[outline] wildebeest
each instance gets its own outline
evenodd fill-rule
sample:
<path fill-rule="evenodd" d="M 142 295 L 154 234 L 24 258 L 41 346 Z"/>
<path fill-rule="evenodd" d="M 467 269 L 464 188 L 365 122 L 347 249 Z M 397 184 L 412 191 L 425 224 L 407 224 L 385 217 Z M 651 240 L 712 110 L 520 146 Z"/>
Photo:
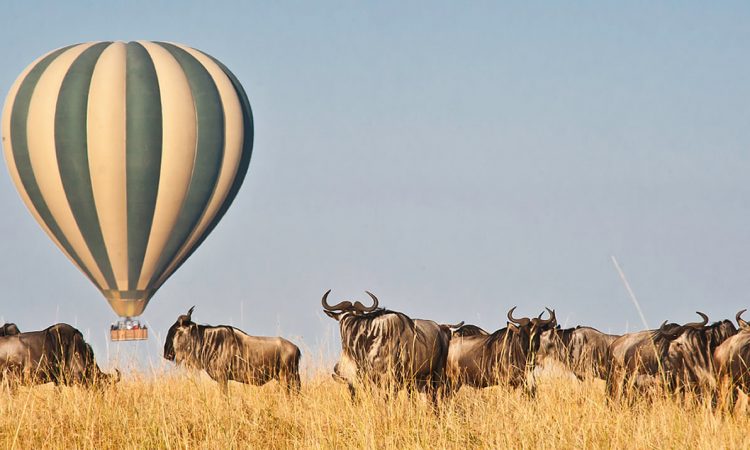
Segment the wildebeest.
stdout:
<path fill-rule="evenodd" d="M 236 328 L 225 325 L 216 326 L 198 325 L 192 321 L 193 305 L 185 315 L 180 315 L 169 330 L 165 341 L 163 358 L 193 369 L 205 370 L 210 377 L 219 383 L 222 390 L 227 393 L 229 380 L 248 384 L 261 385 L 275 379 L 282 383 L 289 391 L 298 391 L 300 387 L 299 364 L 301 353 L 296 345 L 281 337 L 265 337 L 251 336 Z"/>
<path fill-rule="evenodd" d="M 704 313 L 696 312 L 703 318 L 702 322 L 685 325 L 679 337 L 672 341 L 668 352 L 670 375 L 670 384 L 673 389 L 680 391 L 691 391 L 701 394 L 713 393 L 716 387 L 715 367 L 713 357 L 715 350 L 727 339 L 736 334 L 737 330 L 729 320 L 723 320 L 707 326 L 708 318 Z"/>
<path fill-rule="evenodd" d="M 539 318 L 513 318 L 515 307 L 507 312 L 508 326 L 489 334 L 477 327 L 470 329 L 464 334 L 456 334 L 450 342 L 446 371 L 451 390 L 457 390 L 463 385 L 481 388 L 503 383 L 507 383 L 514 387 L 525 385 L 529 393 L 534 394 L 533 381 L 527 382 L 527 376 L 533 371 L 534 355 L 538 348 L 540 334 L 548 328 L 556 325 L 555 311 L 547 309 L 550 316 L 547 320 Z"/>
<path fill-rule="evenodd" d="M 732 403 L 735 396 L 735 390 L 741 390 L 745 395 L 749 393 L 750 389 L 750 324 L 740 317 L 747 310 L 743 309 L 736 314 L 736 320 L 739 328 L 739 332 L 725 340 L 715 351 L 713 356 L 719 383 L 724 393 Z"/>
<path fill-rule="evenodd" d="M 355 385 L 365 381 L 390 389 L 404 387 L 408 390 L 416 389 L 427 393 L 436 405 L 444 379 L 445 364 L 450 338 L 449 326 L 442 326 L 431 320 L 413 319 L 402 313 L 378 308 L 379 302 L 376 296 L 366 291 L 374 303 L 368 307 L 359 302 L 344 301 L 332 306 L 327 303 L 330 290 L 323 295 L 321 302 L 325 314 L 339 322 L 342 350 L 341 356 L 334 368 L 334 379 L 347 383 L 353 398 L 355 394 Z"/>
<path fill-rule="evenodd" d="M 671 342 L 679 337 L 685 328 L 693 324 L 687 324 L 682 326 L 665 321 L 658 329 L 625 334 L 614 340 L 609 347 L 610 361 L 608 369 L 607 385 L 609 396 L 618 397 L 623 395 L 626 388 L 633 387 L 642 391 L 655 386 L 669 387 L 671 380 L 669 361 L 668 355 Z"/>
<path fill-rule="evenodd" d="M 4 379 L 13 387 L 20 384 L 41 384 L 52 382 L 58 385 L 71 385 L 75 384 L 86 385 L 100 384 L 104 382 L 119 381 L 119 371 L 114 375 L 103 373 L 96 363 L 91 346 L 85 341 L 81 332 L 69 324 L 58 323 L 43 330 L 0 336 L 0 371 Z"/>
<path fill-rule="evenodd" d="M 4 323 L 0 328 L 0 336 L 5 336 L 16 335 L 20 333 L 20 331 L 16 325 L 17 324 L 11 323 Z"/>
<path fill-rule="evenodd" d="M 541 333 L 539 349 L 537 353 L 537 361 L 542 366 L 547 358 L 560 362 L 580 379 L 591 377 L 606 379 L 609 360 L 609 346 L 619 335 L 606 334 L 594 328 L 585 326 L 563 329 L 558 326 Z"/>

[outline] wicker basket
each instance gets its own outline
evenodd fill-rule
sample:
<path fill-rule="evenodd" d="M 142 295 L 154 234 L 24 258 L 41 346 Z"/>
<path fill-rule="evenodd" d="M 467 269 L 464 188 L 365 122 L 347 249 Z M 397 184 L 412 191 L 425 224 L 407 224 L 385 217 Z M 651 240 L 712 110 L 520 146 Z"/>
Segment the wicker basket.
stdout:
<path fill-rule="evenodd" d="M 141 340 L 145 340 L 148 339 L 148 330 L 145 328 L 141 328 L 137 329 L 112 329 L 110 332 L 111 340 L 114 341 Z"/>

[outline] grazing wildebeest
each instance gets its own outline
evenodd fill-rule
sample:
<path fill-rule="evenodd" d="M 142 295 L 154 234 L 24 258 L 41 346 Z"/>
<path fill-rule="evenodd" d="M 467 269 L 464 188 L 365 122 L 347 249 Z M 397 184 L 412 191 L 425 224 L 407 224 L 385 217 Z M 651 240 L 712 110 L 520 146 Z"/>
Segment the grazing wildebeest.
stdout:
<path fill-rule="evenodd" d="M 609 361 L 609 346 L 619 335 L 606 334 L 594 328 L 585 326 L 563 329 L 558 326 L 541 333 L 539 349 L 537 353 L 537 362 L 542 366 L 547 358 L 560 362 L 580 379 L 591 377 L 601 378 L 606 380 Z"/>
<path fill-rule="evenodd" d="M 163 358 L 193 369 L 205 370 L 210 377 L 219 383 L 222 391 L 227 392 L 229 380 L 248 384 L 261 385 L 275 379 L 282 383 L 290 391 L 300 391 L 299 361 L 301 353 L 298 347 L 284 338 L 251 336 L 236 328 L 225 325 L 216 326 L 198 325 L 192 321 L 193 305 L 185 315 L 180 315 L 169 330 L 165 341 Z"/>
<path fill-rule="evenodd" d="M 550 316 L 547 320 L 539 318 L 513 318 L 513 312 L 517 307 L 513 307 L 507 314 L 509 322 L 506 327 L 489 334 L 477 327 L 470 329 L 464 335 L 456 334 L 450 343 L 446 372 L 451 390 L 457 390 L 463 385 L 479 388 L 505 383 L 515 387 L 524 385 L 532 396 L 535 390 L 533 380 L 526 380 L 533 370 L 534 362 L 534 355 L 538 348 L 540 334 L 547 329 L 556 325 L 555 311 L 547 309 Z"/>
<path fill-rule="evenodd" d="M 747 310 L 743 309 L 736 314 L 736 319 L 739 329 L 738 333 L 726 339 L 715 351 L 713 356 L 717 374 L 718 382 L 722 389 L 722 393 L 730 405 L 734 403 L 736 390 L 745 398 L 750 391 L 750 324 L 740 317 Z"/>
<path fill-rule="evenodd" d="M 355 386 L 364 381 L 390 389 L 403 387 L 410 391 L 416 389 L 427 393 L 436 406 L 444 380 L 445 363 L 450 339 L 449 326 L 439 325 L 432 320 L 413 319 L 402 313 L 378 308 L 378 297 L 367 291 L 373 302 L 369 308 L 358 302 L 343 301 L 331 307 L 327 301 L 330 290 L 323 295 L 321 301 L 325 314 L 339 322 L 342 347 L 341 357 L 334 368 L 334 379 L 347 383 L 353 399 L 355 394 Z"/>
<path fill-rule="evenodd" d="M 671 342 L 679 337 L 684 329 L 693 324 L 687 324 L 683 326 L 665 321 L 658 329 L 625 334 L 614 340 L 611 344 L 609 349 L 610 357 L 607 381 L 607 389 L 610 396 L 617 398 L 625 394 L 625 388 L 634 387 L 642 391 L 657 386 L 669 387 L 671 379 L 668 354 Z"/>
<path fill-rule="evenodd" d="M 90 385 L 119 381 L 119 371 L 114 375 L 103 373 L 96 363 L 91 346 L 85 341 L 81 332 L 68 324 L 59 323 L 42 330 L 8 335 L 0 337 L 0 373 L 12 388 L 20 384 L 42 384 L 52 382 L 58 385 Z"/>
<path fill-rule="evenodd" d="M 703 319 L 702 323 L 687 324 L 678 338 L 672 341 L 668 354 L 672 388 L 678 391 L 689 391 L 701 394 L 713 394 L 717 385 L 715 368 L 713 357 L 715 350 L 727 339 L 736 334 L 737 330 L 729 320 L 724 320 L 708 325 L 708 317 L 703 313 L 697 312 Z"/>
<path fill-rule="evenodd" d="M 16 325 L 17 324 L 11 323 L 4 323 L 0 328 L 0 336 L 5 336 L 16 335 L 20 333 L 20 331 Z"/>

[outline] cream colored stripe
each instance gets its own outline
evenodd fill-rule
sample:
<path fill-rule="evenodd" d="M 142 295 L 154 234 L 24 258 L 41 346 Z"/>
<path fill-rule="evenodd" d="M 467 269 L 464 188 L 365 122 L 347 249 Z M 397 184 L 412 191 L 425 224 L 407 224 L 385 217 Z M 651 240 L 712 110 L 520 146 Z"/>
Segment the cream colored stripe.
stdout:
<path fill-rule="evenodd" d="M 145 47 L 153 61 L 159 84 L 162 112 L 162 152 L 161 167 L 157 198 L 151 230 L 137 289 L 146 289 L 153 275 L 156 266 L 176 223 L 189 187 L 195 159 L 197 139 L 196 113 L 188 79 L 177 60 L 164 48 L 150 42 L 138 41 Z"/>
<path fill-rule="evenodd" d="M 89 92 L 87 119 L 88 154 L 92 188 L 98 217 L 105 245 L 116 282 L 116 289 L 128 290 L 127 192 L 126 175 L 126 69 L 127 48 L 123 42 L 117 42 L 110 45 L 102 52 L 93 72 Z"/>
<path fill-rule="evenodd" d="M 223 104 L 225 124 L 225 132 L 224 155 L 220 172 L 215 189 L 204 213 L 198 225 L 188 238 L 175 259 L 164 274 L 170 274 L 174 267 L 195 244 L 206 229 L 226 198 L 229 192 L 237 172 L 242 153 L 244 134 L 242 108 L 232 82 L 215 62 L 204 54 L 190 47 L 174 44 L 191 54 L 204 66 L 214 80 Z M 163 283 L 163 278 L 157 285 Z"/>
<path fill-rule="evenodd" d="M 11 141 L 11 134 L 10 127 L 12 110 L 15 98 L 22 83 L 30 71 L 44 58 L 56 50 L 54 50 L 39 58 L 32 63 L 21 73 L 12 86 L 6 98 L 6 102 L 4 106 L 2 118 L 2 139 L 7 168 L 14 184 L 22 200 L 34 218 L 44 231 L 65 255 L 72 261 L 74 260 L 61 244 L 43 220 L 33 204 L 29 196 L 24 187 L 15 163 Z"/>
<path fill-rule="evenodd" d="M 86 43 L 74 47 L 64 52 L 53 61 L 41 76 L 30 101 L 27 127 L 28 131 L 28 146 L 32 169 L 39 186 L 41 194 L 49 208 L 50 212 L 73 249 L 79 256 L 85 267 L 89 270 L 100 289 L 107 285 L 78 227 L 66 197 L 60 174 L 56 155 L 55 134 L 55 124 L 56 102 L 64 77 L 72 64 L 79 55 L 95 43 Z"/>

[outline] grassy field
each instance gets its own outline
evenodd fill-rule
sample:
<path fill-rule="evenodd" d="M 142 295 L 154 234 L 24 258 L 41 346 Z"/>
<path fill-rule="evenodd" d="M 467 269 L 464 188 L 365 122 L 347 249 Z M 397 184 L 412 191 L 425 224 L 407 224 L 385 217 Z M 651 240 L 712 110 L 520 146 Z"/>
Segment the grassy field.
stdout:
<path fill-rule="evenodd" d="M 118 385 L 98 390 L 87 390 L 74 387 L 56 388 L 50 385 L 21 389 L 13 395 L 3 391 L 0 403 L 0 447 L 25 449 L 63 448 L 427 448 L 750 448 L 749 417 L 714 413 L 704 405 L 673 399 L 640 400 L 631 406 L 607 403 L 601 381 L 580 383 L 571 379 L 549 378 L 541 380 L 537 399 L 526 398 L 522 393 L 500 387 L 478 390 L 464 388 L 435 415 L 424 395 L 410 397 L 403 393 L 387 401 L 378 394 L 364 394 L 358 403 L 351 403 L 346 388 L 322 372 L 307 375 L 300 396 L 287 396 L 275 382 L 260 388 L 231 383 L 229 397 L 223 396 L 215 383 L 195 373 L 176 373 L 130 375 Z"/>

